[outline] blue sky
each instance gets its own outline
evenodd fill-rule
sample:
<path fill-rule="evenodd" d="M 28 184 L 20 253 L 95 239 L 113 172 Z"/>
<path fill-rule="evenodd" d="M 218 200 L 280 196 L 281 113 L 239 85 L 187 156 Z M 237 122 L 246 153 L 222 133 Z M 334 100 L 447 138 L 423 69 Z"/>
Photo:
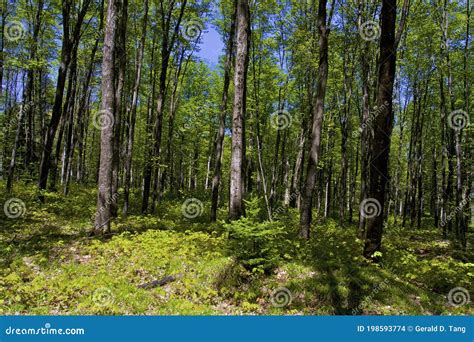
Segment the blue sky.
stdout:
<path fill-rule="evenodd" d="M 202 41 L 200 44 L 200 50 L 197 55 L 208 64 L 212 68 L 216 67 L 219 60 L 219 56 L 223 54 L 224 45 L 219 34 L 213 27 L 209 27 L 203 34 Z"/>

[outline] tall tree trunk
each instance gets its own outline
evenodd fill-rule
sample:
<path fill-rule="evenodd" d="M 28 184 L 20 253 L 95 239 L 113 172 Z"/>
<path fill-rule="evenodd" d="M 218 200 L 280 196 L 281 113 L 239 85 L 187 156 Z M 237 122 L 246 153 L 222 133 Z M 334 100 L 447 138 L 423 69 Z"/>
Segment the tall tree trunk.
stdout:
<path fill-rule="evenodd" d="M 251 44 L 252 52 L 252 57 L 253 89 L 253 93 L 255 104 L 255 128 L 256 132 L 255 136 L 256 138 L 255 140 L 257 152 L 258 170 L 257 177 L 258 175 L 258 181 L 262 188 L 267 212 L 267 216 L 270 221 L 272 220 L 272 213 L 269 198 L 267 186 L 267 181 L 265 176 L 265 172 L 263 162 L 263 146 L 263 140 L 261 135 L 260 124 L 260 81 L 262 60 L 261 56 L 256 57 L 256 51 L 259 47 L 255 44 Z M 258 67 L 258 73 L 257 70 L 257 65 Z"/>
<path fill-rule="evenodd" d="M 343 91 L 344 100 L 342 112 L 340 116 L 341 134 L 341 169 L 339 205 L 339 218 L 342 224 L 345 218 L 345 214 L 347 207 L 347 181 L 349 165 L 348 162 L 347 150 L 349 129 L 349 124 L 350 122 L 349 117 L 351 109 L 352 85 L 352 81 L 354 70 L 353 66 L 351 74 L 349 74 L 348 65 L 351 55 L 347 56 L 344 52 L 344 62 L 343 75 L 344 73 Z"/>
<path fill-rule="evenodd" d="M 257 104 L 256 117 L 256 139 L 257 153 L 259 176 L 261 178 L 261 182 L 267 211 L 267 216 L 270 221 L 272 221 L 273 217 L 269 198 L 268 194 L 267 183 L 266 179 L 265 174 L 262 157 L 262 144 L 260 131 L 259 112 Z"/>
<path fill-rule="evenodd" d="M 367 197 L 367 182 L 369 174 L 369 147 L 371 136 L 369 132 L 368 122 L 370 114 L 370 101 L 369 78 L 369 43 L 365 41 L 365 47 L 364 52 L 361 57 L 362 71 L 362 82 L 363 100 L 362 119 L 361 121 L 362 125 L 360 137 L 361 155 L 361 183 L 360 200 L 361 202 Z M 359 210 L 359 217 L 358 238 L 365 238 L 366 226 L 366 220 L 364 215 L 361 215 Z"/>
<path fill-rule="evenodd" d="M 311 137 L 311 145 L 307 171 L 306 179 L 302 193 L 302 198 L 300 220 L 300 236 L 306 239 L 310 238 L 310 228 L 312 220 L 312 205 L 316 179 L 316 173 L 320 155 L 320 147 L 322 128 L 324 113 L 324 106 L 326 91 L 326 87 L 328 75 L 328 49 L 329 23 L 326 22 L 327 18 L 327 0 L 319 0 L 317 23 L 319 34 L 319 58 L 318 81 L 315 98 L 315 104 L 313 110 L 313 117 Z"/>
<path fill-rule="evenodd" d="M 6 189 L 9 194 L 12 192 L 13 186 L 14 168 L 15 168 L 17 152 L 19 145 L 22 127 L 26 111 L 25 106 L 27 105 L 23 104 L 20 107 L 20 108 L 15 136 L 14 142 L 11 155 L 9 167 L 8 168 L 7 185 Z"/>
<path fill-rule="evenodd" d="M 449 21 L 448 4 L 448 0 L 444 0 L 443 11 L 444 24 L 443 28 L 444 48 L 446 62 L 448 99 L 450 104 L 450 112 L 455 111 L 455 100 L 453 86 L 452 82 L 453 82 L 449 49 L 448 28 Z M 454 203 L 451 200 L 453 196 L 454 165 L 455 149 L 455 131 L 450 127 L 447 131 L 447 150 L 448 154 L 447 158 L 448 164 L 448 173 L 446 191 L 446 203 L 450 209 L 450 203 Z M 452 220 L 448 220 L 447 225 L 448 225 L 447 230 L 452 231 Z"/>
<path fill-rule="evenodd" d="M 0 98 L 2 97 L 3 91 L 3 87 L 4 65 L 4 50 L 5 34 L 4 36 L 6 22 L 7 18 L 7 0 L 1 0 L 0 14 L 1 14 L 0 32 L 1 36 L 0 45 Z"/>
<path fill-rule="evenodd" d="M 73 0 L 62 0 L 63 40 L 55 95 L 51 118 L 47 130 L 40 163 L 40 172 L 38 184 L 39 190 L 42 191 L 46 189 L 48 177 L 50 170 L 52 149 L 57 129 L 63 114 L 62 108 L 66 76 L 71 60 L 71 54 L 75 45 L 77 45 L 80 37 L 82 24 L 91 0 L 83 0 L 81 6 L 71 37 L 70 33 L 70 16 Z M 39 199 L 42 203 L 44 200 L 44 196 L 40 191 Z"/>
<path fill-rule="evenodd" d="M 299 207 L 300 185 L 304 153 L 304 149 L 306 141 L 307 131 L 307 120 L 306 115 L 302 121 L 299 135 L 298 144 L 298 152 L 296 157 L 294 166 L 293 171 L 291 183 L 290 206 L 294 208 Z"/>
<path fill-rule="evenodd" d="M 71 46 L 69 40 L 69 29 L 70 1 L 63 1 L 63 40 L 61 56 L 61 61 L 58 74 L 55 97 L 52 114 L 46 134 L 44 147 L 42 153 L 40 165 L 39 183 L 38 184 L 40 191 L 45 190 L 51 165 L 50 159 L 57 128 L 60 122 L 62 114 L 62 105 L 66 80 L 67 71 L 71 57 Z M 41 192 L 39 197 L 40 201 L 45 201 Z"/>
<path fill-rule="evenodd" d="M 216 142 L 214 166 L 214 173 L 212 181 L 211 200 L 211 222 L 215 222 L 217 218 L 217 211 L 219 200 L 219 190 L 221 181 L 223 148 L 225 132 L 225 124 L 227 113 L 228 96 L 230 83 L 232 63 L 232 59 L 234 48 L 235 31 L 237 11 L 237 0 L 234 0 L 234 11 L 231 20 L 231 24 L 227 39 L 227 45 L 224 69 L 224 83 L 220 109 L 219 125 Z"/>
<path fill-rule="evenodd" d="M 116 34 L 115 59 L 115 66 L 116 70 L 115 81 L 115 100 L 114 115 L 115 121 L 113 139 L 113 158 L 112 181 L 112 195 L 111 212 L 114 218 L 118 216 L 118 200 L 119 196 L 118 189 L 119 189 L 120 157 L 122 139 L 123 127 L 122 123 L 125 109 L 124 92 L 127 63 L 127 50 L 126 39 L 128 19 L 128 0 L 120 0 L 118 4 L 117 10 L 119 14 Z"/>
<path fill-rule="evenodd" d="M 145 153 L 145 164 L 143 174 L 143 181 L 142 204 L 141 212 L 143 214 L 147 213 L 149 201 L 151 179 L 153 150 L 149 145 L 151 145 L 152 128 L 151 128 L 154 115 L 155 107 L 153 102 L 155 97 L 156 91 L 156 76 L 157 74 L 154 67 L 154 61 L 155 57 L 157 36 L 156 31 L 153 35 L 152 49 L 151 54 L 151 65 L 149 75 L 152 83 L 151 88 L 151 93 L 148 97 L 147 102 L 147 110 L 146 133 L 146 137 L 145 144 L 146 148 Z"/>
<path fill-rule="evenodd" d="M 72 63 L 69 68 L 68 75 L 68 84 L 64 104 L 62 109 L 62 113 L 60 121 L 60 126 L 57 139 L 56 140 L 56 145 L 55 152 L 52 159 L 53 163 L 51 166 L 51 181 L 49 186 L 51 191 L 56 191 L 57 189 L 56 185 L 58 177 L 58 173 L 60 161 L 62 161 L 62 166 L 64 166 L 64 160 L 61 160 L 61 149 L 63 144 L 63 140 L 66 130 L 66 139 L 67 137 L 67 131 L 69 120 L 70 113 L 70 109 L 72 109 L 74 101 L 74 92 L 77 67 L 77 63 L 75 62 L 77 58 L 77 45 L 75 45 L 72 52 L 71 59 Z M 62 183 L 62 178 L 60 180 Z"/>
<path fill-rule="evenodd" d="M 27 125 L 26 130 L 26 149 L 25 164 L 27 168 L 31 170 L 31 163 L 34 157 L 34 110 L 37 106 L 33 106 L 34 100 L 34 95 L 37 90 L 35 90 L 35 76 L 37 67 L 29 67 L 28 74 L 28 79 L 27 83 L 28 91 L 28 95 L 24 101 L 28 101 L 28 106 L 26 116 L 26 121 Z M 38 46 L 38 39 L 42 23 L 42 15 L 44 2 L 43 0 L 39 0 L 36 7 L 35 20 L 34 18 L 32 41 L 29 59 L 32 61 L 36 62 Z"/>
<path fill-rule="evenodd" d="M 112 217 L 111 213 L 112 193 L 113 145 L 114 124 L 108 124 L 103 126 L 101 132 L 100 155 L 100 163 L 98 185 L 98 192 L 97 209 L 93 234 L 98 235 L 105 233 L 110 232 L 110 221 Z M 115 91 L 114 82 L 115 76 L 114 61 L 114 57 L 117 26 L 118 3 L 123 0 L 109 0 L 107 11 L 107 17 L 105 27 L 102 67 L 102 91 L 101 112 L 113 119 L 115 103 Z"/>
<path fill-rule="evenodd" d="M 438 156 L 436 143 L 432 141 L 432 170 L 431 187 L 432 187 L 430 199 L 431 214 L 434 219 L 434 225 L 437 229 L 439 225 L 439 214 L 438 209 L 439 205 L 438 200 L 438 171 L 437 164 Z"/>
<path fill-rule="evenodd" d="M 148 4 L 148 0 L 145 0 L 144 7 L 145 5 L 142 30 L 142 35 L 137 53 L 136 61 L 135 80 L 133 90 L 128 131 L 128 138 L 124 169 L 124 198 L 123 215 L 127 217 L 129 209 L 129 198 L 131 182 L 131 170 L 133 154 L 133 147 L 136 121 L 139 92 L 140 87 L 142 66 L 145 46 L 148 20 L 148 12 L 149 8 Z"/>
<path fill-rule="evenodd" d="M 187 4 L 187 0 L 182 1 L 180 4 L 179 16 L 175 23 L 170 36 L 170 31 L 172 23 L 172 18 L 173 10 L 175 5 L 174 0 L 171 4 L 167 14 L 165 14 L 163 6 L 163 0 L 160 0 L 160 10 L 162 17 L 162 34 L 161 65 L 160 72 L 158 96 L 156 104 L 156 117 L 153 130 L 154 141 L 152 155 L 154 160 L 153 164 L 149 163 L 150 170 L 145 171 L 147 176 L 144 179 L 144 186 L 142 206 L 142 212 L 148 212 L 148 204 L 153 175 L 154 180 L 152 213 L 157 199 L 159 182 L 158 177 L 159 173 L 158 162 L 160 156 L 163 121 L 163 114 L 165 98 L 167 86 L 167 74 L 171 53 L 178 37 L 179 29 L 184 13 Z"/>
<path fill-rule="evenodd" d="M 356 180 L 357 180 L 359 168 L 359 149 L 357 149 L 356 154 L 355 160 L 353 168 L 355 169 L 353 172 L 351 179 L 352 179 L 350 188 L 349 205 L 348 212 L 349 210 L 349 217 L 348 221 L 351 225 L 353 221 L 353 211 L 355 199 Z"/>
<path fill-rule="evenodd" d="M 250 12 L 248 0 L 238 0 L 237 10 L 236 39 L 237 44 L 236 49 L 236 57 L 234 81 L 234 98 L 232 122 L 232 141 L 231 160 L 230 183 L 230 194 L 229 219 L 239 219 L 243 214 L 243 185 L 243 167 L 245 155 L 245 144 L 244 133 L 246 102 L 246 90 L 247 74 L 249 55 L 250 29 Z"/>
<path fill-rule="evenodd" d="M 168 118 L 168 134 L 166 146 L 166 154 L 165 163 L 166 167 L 164 168 L 162 177 L 161 178 L 161 191 L 163 192 L 166 186 L 167 181 L 171 192 L 173 192 L 173 180 L 174 176 L 173 161 L 173 149 L 172 144 L 174 132 L 175 122 L 176 112 L 177 114 L 179 96 L 178 92 L 179 76 L 177 72 L 174 82 L 173 89 L 170 99 Z M 179 63 L 178 69 L 182 68 L 181 67 L 181 63 Z M 184 56 L 184 49 L 183 54 Z"/>
<path fill-rule="evenodd" d="M 395 35 L 396 19 L 396 0 L 382 0 L 381 23 L 380 55 L 378 73 L 377 105 L 380 111 L 374 122 L 376 128 L 374 134 L 370 150 L 371 161 L 370 166 L 370 175 L 368 191 L 368 199 L 375 200 L 380 207 L 374 215 L 370 215 L 367 219 L 367 227 L 366 238 L 363 255 L 369 259 L 375 252 L 380 250 L 383 231 L 383 219 L 385 195 L 385 191 L 388 178 L 388 163 L 390 148 L 390 139 L 393 123 L 392 98 L 393 88 L 396 66 L 396 39 Z"/>
<path fill-rule="evenodd" d="M 63 192 L 66 196 L 68 192 L 67 177 L 68 179 L 67 173 L 71 156 L 73 149 L 72 143 L 73 143 L 74 122 L 75 102 L 76 97 L 77 77 L 77 46 L 73 54 L 73 60 L 71 65 L 69 85 L 68 86 L 67 108 L 65 111 L 66 120 L 65 123 L 65 128 L 67 128 L 63 162 L 62 164 L 61 181 L 63 185 Z"/>
<path fill-rule="evenodd" d="M 399 215 L 398 208 L 402 206 L 403 200 L 399 199 L 400 195 L 400 187 L 402 168 L 402 153 L 404 134 L 403 135 L 405 123 L 404 115 L 404 111 L 400 108 L 399 115 L 400 131 L 398 148 L 397 155 L 397 166 L 395 178 L 395 182 L 394 187 L 395 185 L 394 202 L 394 219 L 396 223 Z"/>
<path fill-rule="evenodd" d="M 181 52 L 177 53 L 176 60 L 175 70 L 173 78 L 173 85 L 170 99 L 168 115 L 168 135 L 166 145 L 165 167 L 163 169 L 160 188 L 160 196 L 162 195 L 166 187 L 166 183 L 168 182 L 171 194 L 173 193 L 174 175 L 174 166 L 172 142 L 173 140 L 175 124 L 175 120 L 178 108 L 179 98 L 179 85 L 183 82 L 183 78 L 180 79 L 181 72 L 186 70 L 189 62 L 192 56 L 192 52 L 188 57 L 184 63 L 187 49 L 186 46 L 181 46 L 180 48 Z"/>
<path fill-rule="evenodd" d="M 464 205 L 461 204 L 461 199 L 466 202 L 469 191 L 469 185 L 466 186 L 466 189 L 463 189 L 462 172 L 462 156 L 461 143 L 462 139 L 461 134 L 462 130 L 456 131 L 456 149 L 457 171 L 457 192 L 458 196 L 457 201 L 458 205 L 462 208 L 459 212 L 457 218 L 457 224 L 459 228 L 462 246 L 466 248 L 466 234 L 468 227 L 467 219 L 464 214 L 465 214 Z M 470 1 L 467 0 L 466 7 L 466 34 L 463 58 L 463 70 L 464 74 L 463 83 L 464 107 L 466 111 L 470 108 L 470 89 L 468 79 L 468 62 L 470 30 L 470 18 L 471 14 Z M 472 179 L 472 167 L 470 176 L 466 171 L 465 176 L 467 180 L 465 184 L 469 184 L 469 175 Z M 463 190 L 467 193 L 461 196 Z M 474 200 L 471 194 L 471 202 L 474 202 Z"/>
<path fill-rule="evenodd" d="M 446 167 L 448 154 L 447 139 L 446 127 L 447 117 L 447 111 L 445 101 L 443 79 L 442 77 L 439 78 L 440 94 L 440 105 L 441 147 L 441 171 L 442 179 L 441 186 L 440 207 L 440 220 L 442 228 L 443 236 L 445 239 L 447 236 L 447 228 L 446 224 L 447 210 L 447 202 L 448 198 L 446 188 L 447 190 L 447 182 Z"/>
<path fill-rule="evenodd" d="M 84 167 L 83 169 L 84 153 L 86 144 L 85 137 L 87 136 L 86 131 L 87 127 L 85 114 L 88 102 L 90 101 L 91 92 L 89 89 L 94 69 L 95 63 L 95 57 L 98 49 L 100 37 L 97 37 L 90 56 L 90 61 L 86 77 L 83 84 L 83 90 L 79 106 L 78 113 L 78 154 L 77 173 L 76 177 L 77 181 L 81 182 L 83 178 Z M 100 22 L 99 26 L 102 30 L 103 26 L 103 10 L 101 7 L 100 12 Z"/>

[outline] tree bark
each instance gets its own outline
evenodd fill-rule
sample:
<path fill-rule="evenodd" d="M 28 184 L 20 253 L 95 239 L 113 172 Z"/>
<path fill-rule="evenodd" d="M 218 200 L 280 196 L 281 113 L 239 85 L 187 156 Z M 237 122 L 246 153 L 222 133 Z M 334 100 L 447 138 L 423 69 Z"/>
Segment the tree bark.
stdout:
<path fill-rule="evenodd" d="M 236 57 L 234 81 L 234 96 L 232 128 L 231 174 L 230 175 L 230 192 L 229 219 L 239 219 L 243 214 L 243 185 L 243 170 L 245 145 L 244 132 L 246 104 L 246 88 L 247 74 L 249 55 L 250 27 L 250 12 L 248 0 L 238 0 L 237 15 Z"/>
<path fill-rule="evenodd" d="M 143 174 L 143 181 L 142 204 L 141 212 L 143 214 L 147 213 L 149 201 L 152 167 L 152 163 L 153 151 L 152 147 L 147 147 L 153 143 L 150 138 L 152 135 L 152 122 L 154 115 L 155 107 L 153 102 L 155 97 L 156 91 L 156 72 L 154 66 L 155 54 L 157 49 L 156 47 L 157 35 L 154 31 L 151 53 L 151 66 L 149 74 L 149 79 L 150 77 L 152 83 L 151 88 L 151 93 L 148 97 L 147 102 L 147 111 L 146 132 L 146 136 L 145 145 L 146 147 L 144 159 L 145 159 L 145 164 Z"/>
<path fill-rule="evenodd" d="M 138 101 L 141 78 L 142 67 L 146 38 L 148 19 L 149 1 L 145 0 L 144 5 L 144 13 L 142 31 L 142 35 L 137 53 L 136 61 L 135 80 L 133 90 L 130 113 L 130 117 L 128 131 L 128 138 L 124 169 L 124 198 L 123 215 L 126 217 L 129 211 L 129 198 L 131 182 L 131 170 L 133 154 L 133 146 L 134 140 Z"/>
<path fill-rule="evenodd" d="M 219 121 L 219 125 L 216 142 L 214 168 L 214 173 L 212 181 L 211 200 L 211 222 L 215 222 L 217 218 L 217 211 L 219 199 L 219 190 L 221 181 L 223 148 L 225 132 L 225 124 L 227 113 L 228 96 L 230 83 L 232 63 L 232 57 L 234 49 L 235 30 L 237 11 L 237 0 L 234 0 L 234 11 L 231 20 L 231 24 L 227 39 L 227 47 L 224 68 L 224 80 L 223 91 L 221 101 Z"/>
<path fill-rule="evenodd" d="M 110 232 L 110 221 L 112 217 L 111 213 L 112 189 L 113 148 L 114 124 L 109 124 L 103 126 L 101 131 L 100 156 L 100 163 L 98 185 L 98 190 L 97 209 L 93 234 L 98 235 Z M 115 104 L 116 106 L 114 81 L 115 77 L 114 59 L 117 25 L 118 3 L 122 0 L 109 0 L 107 11 L 107 16 L 105 28 L 102 67 L 102 84 L 101 88 L 102 92 L 101 113 L 113 119 Z"/>
<path fill-rule="evenodd" d="M 81 8 L 74 27 L 72 37 L 70 35 L 70 18 L 71 8 L 73 0 L 62 0 L 63 39 L 60 62 L 56 87 L 55 97 L 50 121 L 47 130 L 40 163 L 40 172 L 38 186 L 40 191 L 39 200 L 44 203 L 44 196 L 41 192 L 46 189 L 51 163 L 50 159 L 53 145 L 57 129 L 60 121 L 63 114 L 62 109 L 64 92 L 66 80 L 66 76 L 71 60 L 71 55 L 74 45 L 78 43 L 80 37 L 82 24 L 91 0 L 83 0 Z"/>
<path fill-rule="evenodd" d="M 147 177 L 144 178 L 144 186 L 142 206 L 142 212 L 146 213 L 148 209 L 149 196 L 152 183 L 152 174 L 155 180 L 153 191 L 153 198 L 152 212 L 157 199 L 159 182 L 158 177 L 159 169 L 157 163 L 160 155 L 163 121 L 163 112 L 167 86 L 167 74 L 171 53 L 178 37 L 179 29 L 184 13 L 187 4 L 187 0 L 182 1 L 178 19 L 176 21 L 170 37 L 170 30 L 172 22 L 172 14 L 175 4 L 173 0 L 166 15 L 163 6 L 163 0 L 160 0 L 160 10 L 162 17 L 162 38 L 161 61 L 158 96 L 156 104 L 156 117 L 153 130 L 154 143 L 152 153 L 153 159 L 153 164 L 150 162 L 146 165 L 150 169 L 146 171 Z"/>
<path fill-rule="evenodd" d="M 123 131 L 124 125 L 122 124 L 125 110 L 124 92 L 127 63 L 127 52 L 126 39 L 128 19 L 128 0 L 122 0 L 117 3 L 117 12 L 118 14 L 116 32 L 115 54 L 114 61 L 116 70 L 115 75 L 115 98 L 114 115 L 113 152 L 112 185 L 112 194 L 114 194 L 110 207 L 113 217 L 117 217 L 118 213 L 119 185 L 119 179 L 121 156 L 121 146 L 123 139 Z"/>
<path fill-rule="evenodd" d="M 308 163 L 306 179 L 302 193 L 301 211 L 300 218 L 300 236 L 308 240 L 310 236 L 310 228 L 312 220 L 312 205 L 316 179 L 316 173 L 320 155 L 320 147 L 322 128 L 324 113 L 324 107 L 328 74 L 328 47 L 329 25 L 326 21 L 327 13 L 326 5 L 328 0 L 319 0 L 317 24 L 319 33 L 319 58 L 318 81 L 315 98 L 315 104 L 313 108 L 313 116 L 310 153 Z"/>
<path fill-rule="evenodd" d="M 380 211 L 367 219 L 367 229 L 363 255 L 367 258 L 372 257 L 375 252 L 380 250 L 383 231 L 383 217 L 386 185 L 388 180 L 388 163 L 390 148 L 390 137 L 392 132 L 393 122 L 392 100 L 393 88 L 396 66 L 396 43 L 395 38 L 396 16 L 396 0 L 382 0 L 380 52 L 378 75 L 377 104 L 380 109 L 379 115 L 375 118 L 374 123 L 376 127 L 370 149 L 370 176 L 367 197 L 376 200 L 380 206 Z"/>
<path fill-rule="evenodd" d="M 4 48 L 5 34 L 4 36 L 6 22 L 8 14 L 7 11 L 7 0 L 1 0 L 1 6 L 0 11 L 1 17 L 0 32 L 1 36 L 0 45 L 0 97 L 2 96 L 3 92 L 3 87 L 4 65 Z"/>

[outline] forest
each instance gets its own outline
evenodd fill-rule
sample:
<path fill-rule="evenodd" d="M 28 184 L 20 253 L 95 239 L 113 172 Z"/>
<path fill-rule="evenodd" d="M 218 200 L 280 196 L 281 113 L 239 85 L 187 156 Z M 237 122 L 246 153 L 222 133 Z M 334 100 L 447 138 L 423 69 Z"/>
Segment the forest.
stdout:
<path fill-rule="evenodd" d="M 474 181 L 472 109 L 473 52 L 471 0 L 1 0 L 0 77 L 0 315 L 473 315 L 474 308 L 470 295 L 474 295 Z"/>

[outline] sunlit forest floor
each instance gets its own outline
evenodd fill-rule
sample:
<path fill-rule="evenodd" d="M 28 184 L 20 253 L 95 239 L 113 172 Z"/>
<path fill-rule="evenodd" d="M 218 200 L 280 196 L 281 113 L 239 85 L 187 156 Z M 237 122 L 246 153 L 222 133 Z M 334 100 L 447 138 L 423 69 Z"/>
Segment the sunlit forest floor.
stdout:
<path fill-rule="evenodd" d="M 205 211 L 196 219 L 186 219 L 181 212 L 182 201 L 167 200 L 160 204 L 155 215 L 120 217 L 115 221 L 112 235 L 102 239 L 87 237 L 95 210 L 96 196 L 94 190 L 74 187 L 68 197 L 50 193 L 46 195 L 47 204 L 41 206 L 36 202 L 34 185 L 16 185 L 13 196 L 0 195 L 3 204 L 10 196 L 23 199 L 26 209 L 24 215 L 15 219 L 0 216 L 0 314 L 135 314 L 158 315 L 181 314 L 185 315 L 286 314 L 332 315 L 336 314 L 429 315 L 474 314 L 473 306 L 469 303 L 457 307 L 449 303 L 447 296 L 451 289 L 461 286 L 474 295 L 473 233 L 468 233 L 468 246 L 465 252 L 455 247 L 450 239 L 443 239 L 440 231 L 431 227 L 428 218 L 421 229 L 402 228 L 390 218 L 383 241 L 382 262 L 378 265 L 365 261 L 361 256 L 361 245 L 355 234 L 355 225 L 340 226 L 336 221 L 318 219 L 310 241 L 306 244 L 297 238 L 298 216 L 295 210 L 279 216 L 285 232 L 268 240 L 275 246 L 259 243 L 264 240 L 247 241 L 249 250 L 255 250 L 270 259 L 271 267 L 252 267 L 250 262 L 242 262 L 242 245 L 236 243 L 223 222 L 208 223 L 208 203 L 203 200 Z M 170 276 L 174 278 L 162 286 L 143 288 L 144 284 Z M 139 197 L 132 196 L 133 212 L 138 213 Z M 219 217 L 226 217 L 223 210 Z"/>

